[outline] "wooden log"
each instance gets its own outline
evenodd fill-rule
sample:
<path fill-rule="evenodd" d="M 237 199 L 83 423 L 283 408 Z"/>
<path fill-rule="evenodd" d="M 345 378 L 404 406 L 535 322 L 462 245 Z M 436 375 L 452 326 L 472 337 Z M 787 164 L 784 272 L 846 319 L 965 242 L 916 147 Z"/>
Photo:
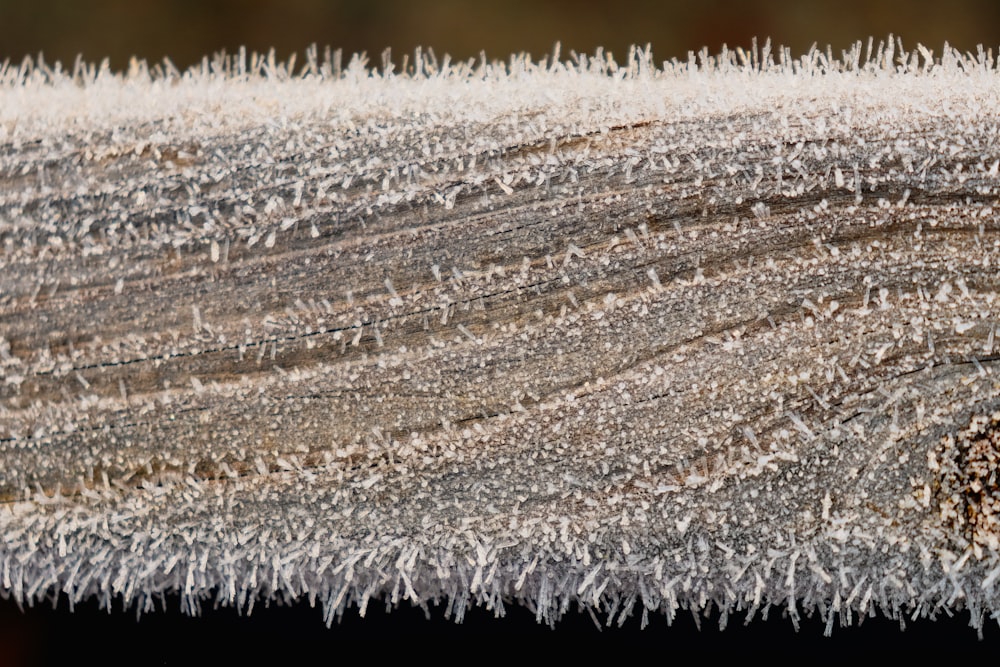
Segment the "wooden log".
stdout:
<path fill-rule="evenodd" d="M 158 592 L 179 592 L 189 611 L 207 599 L 248 608 L 259 598 L 319 597 L 328 622 L 375 599 L 424 605 L 443 599 L 458 620 L 468 605 L 526 604 L 551 623 L 574 604 L 607 618 L 712 605 L 751 616 L 772 604 L 846 624 L 873 608 L 893 617 L 967 610 L 973 627 L 998 610 L 1000 386 L 996 380 L 999 248 L 997 70 L 988 58 L 903 50 L 893 43 L 832 56 L 733 52 L 658 65 L 638 50 L 621 66 L 601 55 L 572 62 L 447 63 L 420 52 L 399 74 L 310 57 L 303 73 L 243 55 L 182 75 L 135 64 L 127 76 L 83 69 L 71 75 L 27 66 L 0 73 L 0 594 L 27 602 L 57 593 L 148 608 Z"/>

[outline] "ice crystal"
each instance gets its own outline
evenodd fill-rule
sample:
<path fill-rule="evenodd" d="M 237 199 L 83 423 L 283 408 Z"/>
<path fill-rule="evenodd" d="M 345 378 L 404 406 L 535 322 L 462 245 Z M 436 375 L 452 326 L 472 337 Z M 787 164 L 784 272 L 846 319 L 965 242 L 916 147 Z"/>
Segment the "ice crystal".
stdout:
<path fill-rule="evenodd" d="M 68 70 L 36 61 L 0 67 L 0 595 L 31 604 L 57 593 L 149 608 L 163 591 L 179 592 L 188 612 L 209 600 L 250 610 L 259 600 L 319 599 L 327 622 L 374 602 L 425 604 L 442 599 L 458 621 L 469 606 L 527 605 L 546 623 L 579 606 L 615 623 L 631 614 L 715 607 L 753 617 L 773 606 L 846 624 L 876 610 L 900 619 L 966 610 L 974 627 L 1000 610 L 996 475 L 998 194 L 1000 76 L 992 52 L 907 51 L 891 40 L 796 56 L 769 46 L 657 63 L 648 50 L 634 49 L 621 64 L 607 55 L 455 62 L 420 50 L 395 69 L 310 51 L 301 69 L 256 55 L 219 56 L 188 72 L 134 61 L 125 75 L 80 63 Z"/>

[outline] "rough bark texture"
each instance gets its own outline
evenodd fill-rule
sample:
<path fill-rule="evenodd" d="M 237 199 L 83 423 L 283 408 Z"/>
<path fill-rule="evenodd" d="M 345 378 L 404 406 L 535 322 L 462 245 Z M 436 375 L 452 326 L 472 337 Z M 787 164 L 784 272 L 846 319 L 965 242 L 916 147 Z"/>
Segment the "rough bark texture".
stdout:
<path fill-rule="evenodd" d="M 966 609 L 975 627 L 997 610 L 1000 420 L 996 333 L 1000 260 L 998 76 L 988 59 L 877 49 L 866 58 L 860 45 L 838 62 L 816 51 L 801 59 L 735 53 L 657 68 L 640 52 L 621 69 L 600 56 L 567 64 L 447 65 L 419 56 L 401 77 L 312 62 L 300 77 L 270 62 L 226 61 L 182 77 L 135 67 L 127 78 L 85 70 L 68 77 L 42 68 L 0 71 L 0 594 L 30 603 L 59 592 L 149 607 L 156 592 L 179 590 L 192 610 L 205 598 L 250 607 L 257 598 L 317 597 L 329 620 L 370 600 L 445 602 L 459 620 L 468 604 L 526 604 L 550 623 L 574 607 L 590 608 L 610 622 L 631 613 L 712 606 L 753 615 L 771 604 L 845 623 L 874 610 L 909 617 Z"/>

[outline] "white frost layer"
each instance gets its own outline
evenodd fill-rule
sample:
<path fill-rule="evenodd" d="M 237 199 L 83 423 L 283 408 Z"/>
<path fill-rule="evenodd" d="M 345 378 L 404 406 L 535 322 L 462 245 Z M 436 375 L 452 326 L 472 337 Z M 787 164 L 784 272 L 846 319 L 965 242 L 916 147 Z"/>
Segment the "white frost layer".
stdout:
<path fill-rule="evenodd" d="M 459 517 L 450 525 L 394 532 L 389 508 L 343 506 L 336 473 L 269 470 L 259 477 L 225 484 L 189 478 L 159 487 L 89 489 L 79 497 L 54 499 L 32 493 L 0 510 L 0 593 L 30 603 L 62 591 L 74 600 L 96 596 L 109 605 L 116 596 L 147 609 L 161 591 L 179 591 L 189 611 L 206 599 L 249 607 L 259 598 L 319 598 L 330 622 L 350 604 L 363 608 L 373 598 L 424 604 L 444 597 L 459 620 L 468 604 L 526 603 L 542 621 L 554 621 L 574 605 L 596 609 L 612 620 L 638 609 L 672 615 L 679 609 L 718 605 L 728 613 L 776 606 L 850 620 L 877 608 L 890 615 L 920 616 L 967 608 L 975 627 L 1000 607 L 997 554 L 954 553 L 942 547 L 938 534 L 899 535 L 845 525 L 809 533 L 762 537 L 754 543 L 732 544 L 714 538 L 711 525 L 691 524 L 683 513 L 645 543 L 620 539 L 639 531 L 612 532 L 615 542 L 592 547 L 560 536 L 559 516 L 514 529 L 508 517 Z M 100 70 L 66 74 L 42 67 L 6 67 L 0 74 L 0 165 L 9 171 L 30 151 L 37 163 L 58 162 L 102 136 L 96 160 L 159 146 L 195 143 L 210 153 L 217 137 L 279 136 L 284 155 L 329 156 L 323 176 L 346 191 L 352 181 L 374 184 L 369 199 L 351 213 L 411 200 L 454 205 L 435 191 L 433 173 L 406 183 L 386 177 L 382 195 L 376 185 L 394 165 L 479 155 L 646 123 L 700 126 L 766 113 L 775 141 L 833 137 L 863 142 L 934 127 L 937 153 L 948 156 L 993 151 L 996 138 L 980 134 L 986 110 L 997 109 L 1000 78 L 991 56 L 945 52 L 939 61 L 923 48 L 907 53 L 890 45 L 867 50 L 861 44 L 837 61 L 817 50 L 801 58 L 734 52 L 658 66 L 641 50 L 621 66 L 601 57 L 537 64 L 516 57 L 506 64 L 449 64 L 418 57 L 413 74 L 374 73 L 357 59 L 342 71 L 333 63 L 314 64 L 294 76 L 275 62 L 220 61 L 190 72 L 152 74 L 141 64 L 124 77 Z M 584 171 L 615 167 L 629 178 L 641 168 L 624 147 L 619 154 L 552 156 Z M 972 159 L 965 169 L 934 176 L 940 189 L 963 184 L 968 174 L 995 180 L 997 163 Z M 473 187 L 488 185 L 509 196 L 519 182 L 463 163 Z M 330 507 L 354 516 L 372 515 L 372 531 L 344 534 Z M 718 140 L 718 149 L 736 150 L 759 139 L 740 125 Z M 670 159 L 698 157 L 704 133 L 692 132 L 689 144 L 673 145 Z M 775 451 L 759 458 L 749 477 L 796 457 Z M 826 176 L 839 188 L 860 190 L 846 164 Z M 581 248 L 571 244 L 559 260 L 567 267 L 586 258 Z M 364 127 L 377 147 L 366 153 L 352 139 Z M 791 413 L 792 428 L 811 440 L 816 429 Z M 695 472 L 678 481 L 696 495 L 704 480 Z M 524 156 L 513 166 L 529 174 L 544 159 Z M 0 231 L 22 234 L 25 220 L 0 220 Z M 286 227 L 275 225 L 260 243 L 269 249 Z M 649 268 L 649 282 L 658 291 L 668 278 Z M 80 182 L 81 194 L 103 188 L 99 180 Z M 366 491 L 382 482 L 374 475 L 356 482 Z M 73 225 L 51 218 L 56 237 Z M 182 246 L 187 230 L 167 229 Z M 791 158 L 785 168 L 790 176 L 803 166 Z M 690 161 L 694 174 L 715 168 Z M 378 287 L 400 298 L 388 280 Z M 438 499 L 441 517 L 449 499 Z M 953 141 L 939 132 L 951 127 Z"/>
<path fill-rule="evenodd" d="M 529 142 L 540 135 L 568 135 L 605 126 L 618 126 L 645 120 L 700 120 L 744 111 L 784 108 L 793 115 L 852 125 L 871 113 L 862 123 L 885 126 L 903 117 L 910 123 L 942 114 L 956 117 L 994 102 L 998 93 L 995 59 L 991 52 L 965 56 L 948 48 L 938 60 L 924 46 L 907 52 L 892 44 L 857 44 L 839 60 L 817 49 L 795 59 L 783 48 L 779 53 L 730 51 L 712 57 L 705 51 L 685 62 L 669 61 L 656 66 L 650 53 L 637 49 L 622 66 L 608 56 L 577 56 L 573 62 L 534 62 L 515 56 L 507 63 L 441 63 L 420 54 L 405 74 L 367 69 L 366 60 L 355 56 L 343 70 L 330 63 L 312 65 L 290 75 L 285 64 L 257 57 L 219 58 L 184 73 L 135 62 L 126 75 L 82 66 L 72 73 L 30 63 L 17 67 L 7 64 L 0 72 L 0 139 L 17 149 L 22 141 L 49 137 L 55 142 L 68 131 L 137 131 L 143 121 L 167 121 L 166 128 L 208 138 L 220 133 L 319 117 L 328 121 L 330 129 L 348 131 L 361 124 L 411 117 L 415 130 L 433 123 L 487 124 L 511 118 L 509 143 Z M 489 137 L 471 137 L 464 146 L 471 152 L 498 147 Z M 835 129 L 819 125 L 819 134 Z M 838 119 L 841 108 L 849 115 Z"/>

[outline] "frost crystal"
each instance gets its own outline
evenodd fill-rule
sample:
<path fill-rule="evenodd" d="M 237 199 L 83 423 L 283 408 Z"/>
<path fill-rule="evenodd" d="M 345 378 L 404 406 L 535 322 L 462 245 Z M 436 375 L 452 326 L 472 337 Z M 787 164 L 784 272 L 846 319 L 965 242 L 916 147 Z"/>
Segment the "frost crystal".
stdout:
<path fill-rule="evenodd" d="M 125 76 L 81 64 L 71 71 L 36 63 L 0 67 L 0 594 L 29 605 L 58 593 L 150 609 L 161 592 L 179 592 L 188 612 L 209 601 L 251 610 L 259 600 L 320 599 L 329 624 L 350 608 L 441 601 L 458 621 L 469 606 L 527 605 L 546 623 L 577 606 L 614 623 L 634 612 L 720 609 L 753 617 L 773 606 L 846 624 L 874 610 L 900 619 L 966 611 L 975 627 L 1000 613 L 998 308 L 1000 79 L 992 53 L 909 51 L 893 40 L 844 52 L 741 49 L 656 64 L 648 51 L 634 50 L 622 64 L 603 53 L 560 61 L 454 62 L 419 51 L 398 70 L 311 52 L 302 71 L 260 56 L 218 57 L 189 72 L 135 62 Z"/>

